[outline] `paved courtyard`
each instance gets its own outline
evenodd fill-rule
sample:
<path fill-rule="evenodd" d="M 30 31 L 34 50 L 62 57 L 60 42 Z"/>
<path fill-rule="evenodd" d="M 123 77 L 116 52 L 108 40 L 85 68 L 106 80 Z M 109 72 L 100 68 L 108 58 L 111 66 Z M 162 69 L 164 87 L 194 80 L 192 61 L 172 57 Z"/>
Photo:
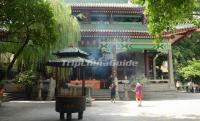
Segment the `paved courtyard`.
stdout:
<path fill-rule="evenodd" d="M 142 107 L 137 107 L 135 101 L 117 101 L 116 103 L 112 103 L 109 101 L 94 101 L 92 106 L 87 108 L 85 112 L 84 111 L 84 116 L 82 121 L 200 121 L 200 93 L 195 95 L 196 99 L 188 99 L 182 98 L 184 99 L 164 100 L 148 101 L 144 101 Z M 55 112 L 54 105 L 55 107 L 55 102 L 8 102 L 4 103 L 0 109 L 0 121 L 59 121 L 59 114 Z M 77 113 L 72 115 L 73 121 L 77 121 Z"/>

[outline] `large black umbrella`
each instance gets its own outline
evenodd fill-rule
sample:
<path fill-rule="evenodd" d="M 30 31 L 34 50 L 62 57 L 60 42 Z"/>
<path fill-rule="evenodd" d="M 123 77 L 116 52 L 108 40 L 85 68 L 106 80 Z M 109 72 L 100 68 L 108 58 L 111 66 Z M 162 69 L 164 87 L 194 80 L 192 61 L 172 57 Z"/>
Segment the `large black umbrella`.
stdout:
<path fill-rule="evenodd" d="M 63 50 L 57 51 L 59 52 L 54 53 L 54 55 L 58 55 L 57 56 L 62 58 L 65 57 L 81 57 L 86 58 L 88 55 L 89 54 L 83 51 L 78 48 L 72 47 L 68 47 L 70 48 L 64 48 Z"/>
<path fill-rule="evenodd" d="M 84 58 L 80 57 L 67 57 L 63 58 L 60 58 L 52 60 L 49 60 L 47 63 L 47 65 L 57 67 L 81 67 L 85 66 L 83 67 L 90 66 L 98 66 L 98 63 L 94 61 Z"/>

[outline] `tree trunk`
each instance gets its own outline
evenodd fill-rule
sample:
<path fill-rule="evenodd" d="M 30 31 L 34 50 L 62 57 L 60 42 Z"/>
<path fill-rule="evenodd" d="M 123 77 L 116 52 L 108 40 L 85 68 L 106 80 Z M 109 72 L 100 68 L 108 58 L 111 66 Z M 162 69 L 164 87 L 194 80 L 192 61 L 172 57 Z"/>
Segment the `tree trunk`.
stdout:
<path fill-rule="evenodd" d="M 24 43 L 14 55 L 14 56 L 10 64 L 8 65 L 6 77 L 8 78 L 10 72 L 15 62 L 26 46 L 28 44 L 29 40 L 29 33 L 27 33 L 26 39 Z"/>

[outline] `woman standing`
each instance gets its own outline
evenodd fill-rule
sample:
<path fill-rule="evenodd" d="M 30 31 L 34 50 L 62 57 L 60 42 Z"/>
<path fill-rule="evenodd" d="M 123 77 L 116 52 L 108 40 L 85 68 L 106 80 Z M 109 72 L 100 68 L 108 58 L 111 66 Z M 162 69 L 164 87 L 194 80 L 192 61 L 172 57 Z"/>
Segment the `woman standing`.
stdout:
<path fill-rule="evenodd" d="M 115 103 L 116 89 L 116 85 L 113 83 L 112 83 L 109 88 L 110 88 L 111 92 L 111 102 Z"/>
<path fill-rule="evenodd" d="M 136 101 L 139 107 L 143 106 L 141 105 L 143 97 L 143 93 L 142 89 L 143 91 L 142 83 L 141 85 L 138 81 L 135 87 L 135 95 Z"/>

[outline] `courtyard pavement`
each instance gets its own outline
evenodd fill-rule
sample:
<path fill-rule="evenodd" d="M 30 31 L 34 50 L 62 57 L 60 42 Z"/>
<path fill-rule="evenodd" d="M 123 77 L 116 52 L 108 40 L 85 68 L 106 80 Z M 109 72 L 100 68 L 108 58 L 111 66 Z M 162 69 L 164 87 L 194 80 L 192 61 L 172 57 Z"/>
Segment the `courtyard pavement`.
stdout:
<path fill-rule="evenodd" d="M 109 101 L 94 101 L 92 106 L 86 108 L 86 110 L 84 113 L 82 121 L 200 121 L 200 93 L 196 94 L 188 94 L 193 96 L 182 98 L 185 96 L 171 100 L 163 100 L 147 101 L 143 101 L 142 107 L 137 107 L 136 102 L 134 101 L 117 101 L 116 103 L 112 103 Z M 3 103 L 2 107 L 0 107 L 0 121 L 59 121 L 59 114 L 55 110 L 55 102 L 45 102 L 47 101 L 32 102 L 26 101 L 18 102 L 12 101 L 14 102 L 9 102 Z M 72 121 L 78 121 L 78 117 L 75 112 L 72 116 Z"/>

